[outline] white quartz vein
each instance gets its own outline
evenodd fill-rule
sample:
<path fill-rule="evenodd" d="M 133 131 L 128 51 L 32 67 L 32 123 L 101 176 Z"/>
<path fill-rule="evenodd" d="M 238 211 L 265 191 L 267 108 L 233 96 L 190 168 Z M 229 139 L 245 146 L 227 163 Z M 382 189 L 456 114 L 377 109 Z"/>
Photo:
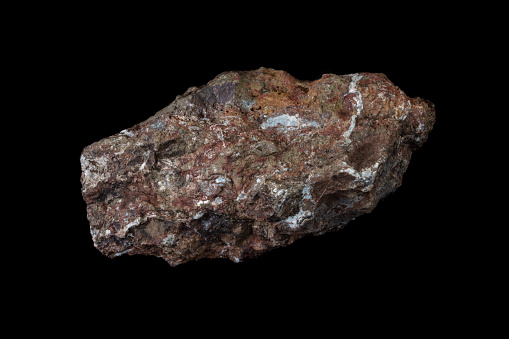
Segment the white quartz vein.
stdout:
<path fill-rule="evenodd" d="M 348 130 L 342 134 L 345 140 L 343 144 L 347 145 L 351 143 L 350 136 L 352 132 L 356 125 L 356 119 L 361 113 L 363 109 L 363 102 L 362 95 L 357 88 L 357 84 L 364 76 L 357 73 L 349 75 L 351 76 L 351 81 L 349 85 L 349 89 L 348 94 L 353 93 L 356 95 L 353 98 L 355 109 L 356 107 L 356 112 L 351 118 L 350 124 Z"/>

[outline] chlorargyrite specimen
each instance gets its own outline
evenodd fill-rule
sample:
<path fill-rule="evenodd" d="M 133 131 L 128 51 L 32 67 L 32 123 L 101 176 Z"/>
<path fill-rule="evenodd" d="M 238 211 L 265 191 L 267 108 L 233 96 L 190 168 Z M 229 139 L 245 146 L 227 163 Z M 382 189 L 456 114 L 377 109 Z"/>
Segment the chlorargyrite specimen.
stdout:
<path fill-rule="evenodd" d="M 109 257 L 140 254 L 161 257 L 173 266 L 202 258 L 228 258 L 236 262 L 262 254 L 276 247 L 286 246 L 307 235 L 318 235 L 341 229 L 351 220 L 374 209 L 379 201 L 400 186 L 412 152 L 425 142 L 435 120 L 434 104 L 420 98 L 409 98 L 383 74 L 363 73 L 344 75 L 326 74 L 316 81 L 297 80 L 284 71 L 261 68 L 253 71 L 236 71 L 222 73 L 201 88 L 192 87 L 151 118 L 117 134 L 94 143 L 84 149 L 81 155 L 81 183 L 91 232 L 96 248 Z"/>

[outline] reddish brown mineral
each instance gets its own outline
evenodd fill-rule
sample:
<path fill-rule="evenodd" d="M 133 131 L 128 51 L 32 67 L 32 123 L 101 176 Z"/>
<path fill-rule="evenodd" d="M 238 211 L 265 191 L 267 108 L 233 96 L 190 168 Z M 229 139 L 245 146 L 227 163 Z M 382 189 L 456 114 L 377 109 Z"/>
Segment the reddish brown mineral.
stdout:
<path fill-rule="evenodd" d="M 435 119 L 434 104 L 419 98 L 409 98 L 382 74 L 362 73 L 339 76 L 328 74 L 313 82 L 297 80 L 284 71 L 262 68 L 252 71 L 224 72 L 202 87 L 189 89 L 172 103 L 144 122 L 86 147 L 81 154 L 82 192 L 86 204 L 94 245 L 106 256 L 143 254 L 161 257 L 173 265 L 203 258 L 228 258 L 236 262 L 248 257 L 255 257 L 276 247 L 285 246 L 306 235 L 319 235 L 340 229 L 352 219 L 373 209 L 380 199 L 392 192 L 399 186 L 413 151 L 424 143 Z"/>

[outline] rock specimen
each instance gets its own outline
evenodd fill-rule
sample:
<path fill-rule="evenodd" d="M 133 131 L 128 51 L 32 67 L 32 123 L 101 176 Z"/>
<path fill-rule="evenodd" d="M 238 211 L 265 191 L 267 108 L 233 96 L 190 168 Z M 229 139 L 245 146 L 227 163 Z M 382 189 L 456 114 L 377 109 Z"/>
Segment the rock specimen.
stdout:
<path fill-rule="evenodd" d="M 139 254 L 163 257 L 171 266 L 202 258 L 228 258 L 236 262 L 248 257 L 255 257 L 276 247 L 285 246 L 306 235 L 319 235 L 339 229 L 356 217 L 373 210 L 377 203 L 400 185 L 412 152 L 423 144 L 434 123 L 435 115 L 433 103 L 419 98 L 409 98 L 382 74 L 364 73 L 341 75 L 326 74 L 314 81 L 297 80 L 284 71 L 262 68 L 252 71 L 224 72 L 201 88 L 192 87 L 151 118 L 117 134 L 86 147 L 81 154 L 82 189 L 94 244 L 104 254 L 110 257 Z"/>

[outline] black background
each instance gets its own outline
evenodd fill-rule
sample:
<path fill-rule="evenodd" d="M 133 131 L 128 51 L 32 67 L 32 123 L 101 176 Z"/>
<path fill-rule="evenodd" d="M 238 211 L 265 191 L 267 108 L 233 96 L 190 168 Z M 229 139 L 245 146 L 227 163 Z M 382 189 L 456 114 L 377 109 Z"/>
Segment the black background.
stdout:
<path fill-rule="evenodd" d="M 451 134 L 461 128 L 460 116 L 468 114 L 458 106 L 458 95 L 451 89 L 464 80 L 458 77 L 464 65 L 457 60 L 463 49 L 465 29 L 447 21 L 442 11 L 430 11 L 423 14 L 378 16 L 352 15 L 337 16 L 303 11 L 298 14 L 261 12 L 209 18 L 205 9 L 201 17 L 179 9 L 159 19 L 110 13 L 103 17 L 99 14 L 75 22 L 70 18 L 49 33 L 55 48 L 41 64 L 45 74 L 59 83 L 51 97 L 56 113 L 47 118 L 58 128 L 51 136 L 52 159 L 58 163 L 59 222 L 52 226 L 55 243 L 47 246 L 52 259 L 43 263 L 52 287 L 50 296 L 64 297 L 63 309 L 92 304 L 128 310 L 135 306 L 161 304 L 175 312 L 205 316 L 229 308 L 228 317 L 242 317 L 242 313 L 259 306 L 276 314 L 281 306 L 297 316 L 332 307 L 331 317 L 342 311 L 355 312 L 399 310 L 398 317 L 413 318 L 404 311 L 433 307 L 436 321 L 448 321 L 447 310 L 468 303 L 464 298 L 463 279 L 469 279 L 469 268 L 476 265 L 476 247 L 465 243 L 471 228 L 454 213 L 462 180 L 454 172 L 466 146 L 458 146 Z M 191 262 L 173 268 L 160 258 L 127 255 L 112 259 L 104 257 L 93 246 L 80 185 L 80 152 L 86 146 L 145 120 L 191 86 L 202 86 L 222 71 L 255 69 L 261 66 L 285 70 L 298 79 L 315 80 L 325 73 L 344 74 L 359 72 L 382 72 L 409 96 L 426 98 L 436 105 L 436 123 L 424 147 L 414 153 L 401 187 L 378 205 L 374 211 L 351 222 L 341 231 L 318 237 L 307 237 L 288 246 L 238 264 L 219 259 Z"/>

